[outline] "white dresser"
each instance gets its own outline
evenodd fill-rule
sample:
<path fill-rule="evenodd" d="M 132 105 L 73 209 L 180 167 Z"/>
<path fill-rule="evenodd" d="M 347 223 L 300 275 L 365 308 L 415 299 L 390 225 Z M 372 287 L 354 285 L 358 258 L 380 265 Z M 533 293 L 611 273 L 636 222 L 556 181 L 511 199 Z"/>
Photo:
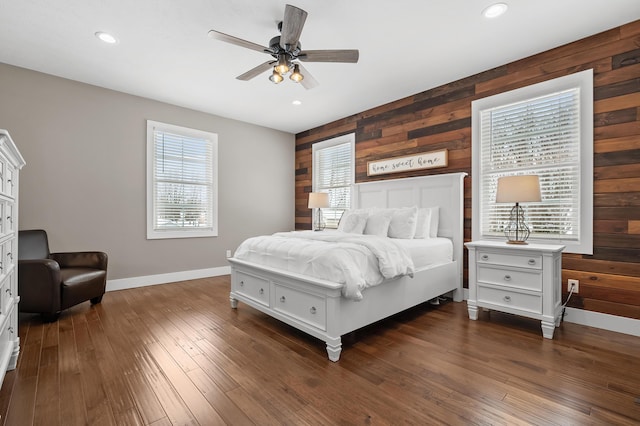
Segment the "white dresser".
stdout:
<path fill-rule="evenodd" d="M 540 244 L 512 245 L 497 241 L 477 241 L 464 244 L 469 249 L 469 296 L 467 301 L 470 320 L 477 320 L 479 307 L 520 315 L 540 320 L 543 336 L 552 340 L 555 328 L 560 324 L 562 307 L 561 296 L 561 256 L 564 246 Z"/>
<path fill-rule="evenodd" d="M 15 369 L 19 352 L 18 321 L 18 304 L 19 300 L 17 279 L 18 239 L 18 192 L 19 170 L 26 164 L 7 131 L 0 129 L 0 384 L 2 383 L 6 370 Z"/>

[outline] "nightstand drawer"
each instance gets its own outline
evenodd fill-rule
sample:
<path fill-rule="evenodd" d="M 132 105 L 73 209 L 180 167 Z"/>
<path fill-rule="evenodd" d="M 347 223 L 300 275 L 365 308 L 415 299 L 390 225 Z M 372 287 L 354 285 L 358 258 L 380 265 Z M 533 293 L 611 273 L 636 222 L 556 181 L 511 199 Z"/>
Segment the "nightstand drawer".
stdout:
<path fill-rule="evenodd" d="M 542 291 L 542 275 L 539 270 L 509 270 L 502 268 L 496 268 L 485 265 L 479 265 L 477 269 L 477 278 L 478 282 L 489 283 L 516 288 L 520 288 L 538 291 Z"/>
<path fill-rule="evenodd" d="M 239 272 L 237 275 L 237 279 L 235 283 L 234 290 L 238 293 L 248 297 L 266 306 L 269 306 L 269 294 L 270 286 L 269 281 L 261 278 Z"/>
<path fill-rule="evenodd" d="M 479 285 L 477 289 L 477 299 L 479 304 L 487 303 L 493 305 L 538 314 L 542 313 L 542 295 L 534 295 L 516 292 L 496 287 L 487 287 Z"/>
<path fill-rule="evenodd" d="M 507 253 L 500 253 L 481 250 L 477 250 L 477 260 L 478 264 L 490 264 L 538 269 L 542 269 L 542 256 L 538 254 L 526 255 L 522 255 Z"/>

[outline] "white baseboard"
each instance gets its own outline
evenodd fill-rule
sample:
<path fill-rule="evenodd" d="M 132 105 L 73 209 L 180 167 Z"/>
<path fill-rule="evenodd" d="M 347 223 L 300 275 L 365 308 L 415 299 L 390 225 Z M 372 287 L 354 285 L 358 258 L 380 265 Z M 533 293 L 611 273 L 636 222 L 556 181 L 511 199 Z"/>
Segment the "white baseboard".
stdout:
<path fill-rule="evenodd" d="M 565 312 L 564 321 L 620 333 L 632 335 L 640 337 L 640 320 L 597 312 L 567 307 Z M 464 289 L 464 300 L 468 300 L 468 289 Z"/>
<path fill-rule="evenodd" d="M 178 272 L 113 280 L 107 280 L 106 291 L 113 291 L 174 282 L 218 276 L 226 275 L 230 275 L 230 266 Z M 568 307 L 565 313 L 564 321 L 607 330 L 636 336 L 640 336 L 640 320 Z M 464 289 L 464 300 L 468 300 L 468 289 Z"/>
<path fill-rule="evenodd" d="M 635 319 L 579 309 L 567 307 L 565 314 L 564 321 L 603 329 L 616 332 L 638 336 L 640 337 L 640 320 Z"/>
<path fill-rule="evenodd" d="M 177 272 L 120 279 L 111 280 L 107 280 L 106 287 L 106 291 L 114 291 L 167 283 L 196 279 L 225 275 L 230 275 L 230 266 Z"/>

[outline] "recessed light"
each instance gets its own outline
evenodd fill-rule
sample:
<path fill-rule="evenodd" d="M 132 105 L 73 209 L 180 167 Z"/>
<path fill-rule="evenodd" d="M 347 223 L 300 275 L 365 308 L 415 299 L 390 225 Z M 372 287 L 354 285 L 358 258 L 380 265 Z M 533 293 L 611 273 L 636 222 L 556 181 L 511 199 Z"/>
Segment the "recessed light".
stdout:
<path fill-rule="evenodd" d="M 109 44 L 115 44 L 119 41 L 114 36 L 108 33 L 99 31 L 95 33 L 95 36 L 102 41 Z"/>
<path fill-rule="evenodd" d="M 505 3 L 498 3 L 491 5 L 484 9 L 482 13 L 484 17 L 489 18 L 495 18 L 502 15 L 503 14 L 507 11 L 508 7 L 509 6 Z"/>
<path fill-rule="evenodd" d="M 302 104 L 303 103 L 299 100 L 296 100 L 292 101 L 292 103 L 294 106 L 298 106 Z"/>

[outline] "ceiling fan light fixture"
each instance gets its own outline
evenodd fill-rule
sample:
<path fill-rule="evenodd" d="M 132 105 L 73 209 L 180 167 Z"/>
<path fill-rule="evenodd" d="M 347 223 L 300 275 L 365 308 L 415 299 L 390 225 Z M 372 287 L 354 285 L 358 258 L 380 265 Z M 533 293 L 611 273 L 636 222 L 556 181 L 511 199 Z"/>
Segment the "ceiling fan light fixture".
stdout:
<path fill-rule="evenodd" d="M 304 78 L 304 76 L 300 73 L 299 66 L 298 64 L 294 64 L 294 66 L 292 74 L 290 75 L 290 79 L 295 82 L 298 83 L 300 83 Z"/>
<path fill-rule="evenodd" d="M 276 66 L 275 65 L 275 69 L 279 74 L 283 75 L 289 72 L 289 67 L 286 54 L 279 54 L 278 57 L 278 62 Z"/>
<path fill-rule="evenodd" d="M 274 84 L 278 84 L 283 81 L 283 76 L 277 71 L 277 67 L 274 67 L 273 73 L 272 74 L 269 78 L 269 80 L 273 82 Z"/>

